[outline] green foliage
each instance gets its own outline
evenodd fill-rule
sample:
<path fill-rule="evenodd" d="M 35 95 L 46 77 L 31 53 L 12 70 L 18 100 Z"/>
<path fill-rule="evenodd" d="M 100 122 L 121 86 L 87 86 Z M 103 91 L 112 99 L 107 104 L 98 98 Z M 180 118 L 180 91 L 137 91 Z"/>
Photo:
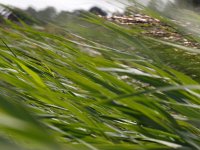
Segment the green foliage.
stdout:
<path fill-rule="evenodd" d="M 14 7 L 10 7 L 2 4 L 0 4 L 0 7 L 9 13 L 8 18 L 9 19 L 16 22 L 20 22 L 22 21 L 26 23 L 27 24 L 32 25 L 38 23 L 38 22 L 35 18 L 31 18 L 31 16 L 30 16 L 26 13 L 20 9 Z M 3 18 L 2 15 L 1 17 Z M 1 20 L 0 22 L 1 24 Z"/>
<path fill-rule="evenodd" d="M 176 48 L 180 52 L 184 53 L 191 50 L 189 48 L 147 37 L 141 35 L 139 28 L 134 28 L 130 29 L 104 20 L 92 15 L 88 15 L 83 18 L 83 23 L 89 25 L 89 29 L 83 26 L 79 29 L 78 24 L 73 23 L 74 27 L 68 28 L 56 27 L 63 32 L 51 33 L 45 30 L 39 31 L 28 25 L 20 26 L 7 21 L 7 27 L 1 28 L 0 33 L 1 40 L 0 47 L 0 137 L 0 147 L 6 149 L 40 149 L 67 149 L 118 150 L 164 150 L 175 149 L 196 150 L 200 150 L 200 131 L 199 127 L 200 111 L 200 87 L 199 82 L 183 72 L 177 71 L 176 68 L 181 66 L 175 62 L 175 70 L 162 59 L 167 56 L 170 62 L 172 57 L 167 54 Z M 186 67 L 192 67 L 189 63 Z M 183 55 L 174 53 L 174 55 Z"/>

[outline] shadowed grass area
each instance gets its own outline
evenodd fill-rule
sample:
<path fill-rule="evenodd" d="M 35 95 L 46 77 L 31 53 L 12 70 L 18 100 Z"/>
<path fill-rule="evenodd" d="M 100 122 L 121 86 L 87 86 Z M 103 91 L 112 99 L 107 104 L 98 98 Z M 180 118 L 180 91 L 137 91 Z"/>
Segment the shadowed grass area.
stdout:
<path fill-rule="evenodd" d="M 129 29 L 96 17 L 92 15 L 89 15 L 84 17 L 88 24 L 98 26 L 101 34 L 96 33 L 96 29 L 92 28 L 88 30 L 81 29 L 82 33 L 74 30 L 66 29 L 59 27 L 59 33 L 51 33 L 44 30 L 40 31 L 28 25 L 17 25 L 7 21 L 7 24 L 1 27 L 0 32 L 1 41 L 0 46 L 0 112 L 0 138 L 5 139 L 0 142 L 0 148 L 21 149 L 70 149 L 115 150 L 119 149 L 128 150 L 162 150 L 175 149 L 196 150 L 200 149 L 200 132 L 199 127 L 200 105 L 200 88 L 199 81 L 191 77 L 190 74 L 197 74 L 193 70 L 187 75 L 182 71 L 175 69 L 183 67 L 177 63 L 173 63 L 174 67 L 165 62 L 176 61 L 175 56 L 180 57 L 191 49 L 187 47 L 181 46 L 141 35 L 138 29 Z M 87 35 L 94 37 L 98 36 L 99 42 L 83 35 L 87 32 L 91 32 Z M 185 63 L 184 69 L 188 69 L 193 65 Z M 178 52 L 171 56 L 174 49 L 178 49 Z M 109 37 L 105 41 L 104 37 L 107 33 Z M 116 41 L 118 46 L 114 46 Z"/>

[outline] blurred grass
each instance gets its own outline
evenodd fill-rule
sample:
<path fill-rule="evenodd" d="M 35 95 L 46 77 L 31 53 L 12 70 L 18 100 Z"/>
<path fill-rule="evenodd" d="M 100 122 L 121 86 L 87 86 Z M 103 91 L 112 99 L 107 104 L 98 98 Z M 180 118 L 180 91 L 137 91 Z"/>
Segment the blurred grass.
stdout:
<path fill-rule="evenodd" d="M 66 27 L 62 27 L 53 25 L 48 26 L 56 30 L 47 29 L 40 31 L 31 26 L 25 25 L 18 25 L 9 21 L 0 28 L 0 35 L 1 39 L 0 46 L 0 112 L 0 136 L 3 140 L 0 143 L 1 149 L 39 149 L 86 149 L 99 150 L 97 149 L 120 150 L 144 150 L 169 149 L 200 150 L 200 131 L 199 127 L 200 105 L 200 89 L 199 80 L 191 75 L 199 76 L 199 71 L 198 66 L 193 65 L 198 58 L 194 60 L 185 53 L 191 49 L 187 47 L 182 47 L 142 36 L 137 28 L 127 28 L 104 20 L 92 15 L 86 15 L 82 20 L 86 26 L 82 26 L 80 22 L 76 20 Z M 193 52 L 192 56 L 198 54 Z"/>

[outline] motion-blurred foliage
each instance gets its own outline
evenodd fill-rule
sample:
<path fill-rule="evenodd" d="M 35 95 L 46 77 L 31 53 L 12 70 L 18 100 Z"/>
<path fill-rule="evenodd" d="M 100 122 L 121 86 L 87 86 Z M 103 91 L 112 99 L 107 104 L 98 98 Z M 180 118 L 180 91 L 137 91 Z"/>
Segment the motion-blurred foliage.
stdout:
<path fill-rule="evenodd" d="M 138 26 L 123 26 L 91 14 L 86 13 L 81 15 L 70 14 L 72 20 L 64 22 L 56 21 L 43 26 L 28 25 L 23 22 L 16 24 L 9 20 L 4 20 L 4 24 L 1 24 L 0 33 L 1 40 L 0 45 L 0 133 L 0 149 L 38 149 L 45 150 L 67 149 L 118 150 L 160 150 L 169 149 L 200 150 L 200 144 L 200 113 L 199 56 L 200 50 L 161 40 L 141 34 L 143 29 Z M 140 9 L 136 10 L 159 19 L 187 37 L 198 42 L 197 34 L 188 35 L 177 25 L 169 19 L 150 9 L 139 5 Z"/>

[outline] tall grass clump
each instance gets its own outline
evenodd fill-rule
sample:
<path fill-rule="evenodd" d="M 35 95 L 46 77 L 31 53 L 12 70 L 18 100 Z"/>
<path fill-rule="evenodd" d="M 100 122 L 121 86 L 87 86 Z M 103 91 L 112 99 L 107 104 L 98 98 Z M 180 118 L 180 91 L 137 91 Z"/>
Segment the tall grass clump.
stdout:
<path fill-rule="evenodd" d="M 192 59 L 184 60 L 186 65 L 182 72 L 179 63 L 170 64 L 170 60 L 175 60 L 175 56 L 179 57 L 186 53 L 198 55 L 199 51 L 186 47 L 156 39 L 147 37 L 141 34 L 138 28 L 130 28 L 124 27 L 97 17 L 93 15 L 87 15 L 82 20 L 91 26 L 90 30 L 82 25 L 81 31 L 76 23 L 73 28 L 66 28 L 62 26 L 51 25 L 57 32 L 52 33 L 45 28 L 42 30 L 35 29 L 35 27 L 24 24 L 15 24 L 7 20 L 5 24 L 1 25 L 0 32 L 1 41 L 0 46 L 0 137 L 0 148 L 13 150 L 18 149 L 29 149 L 54 150 L 58 149 L 105 150 L 167 150 L 171 149 L 190 150 L 200 150 L 200 131 L 199 127 L 200 111 L 200 86 L 199 81 L 189 74 L 194 74 L 199 75 L 194 72 L 187 73 L 184 69 L 191 66 Z M 168 54 L 174 51 L 174 55 Z"/>

